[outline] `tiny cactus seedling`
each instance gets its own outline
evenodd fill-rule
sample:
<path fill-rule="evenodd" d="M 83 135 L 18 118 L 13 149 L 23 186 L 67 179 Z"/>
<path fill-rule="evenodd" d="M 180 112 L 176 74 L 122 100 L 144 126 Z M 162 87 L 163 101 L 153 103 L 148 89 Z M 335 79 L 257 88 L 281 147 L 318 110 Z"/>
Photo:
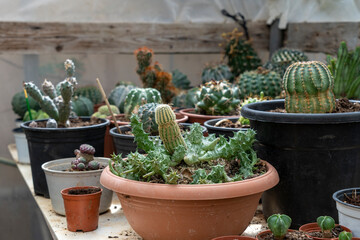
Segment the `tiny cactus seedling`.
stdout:
<path fill-rule="evenodd" d="M 279 240 L 283 239 L 287 232 L 290 226 L 292 221 L 290 217 L 286 215 L 282 214 L 274 214 L 267 219 L 268 226 L 273 234 L 274 238 Z"/>
<path fill-rule="evenodd" d="M 288 113 L 321 113 L 332 112 L 335 108 L 335 97 L 333 92 L 334 84 L 334 80 L 328 68 L 324 63 L 317 61 L 311 61 L 307 62 L 298 62 L 293 64 L 287 69 L 283 79 L 283 86 L 286 93 L 285 102 L 285 108 Z"/>
<path fill-rule="evenodd" d="M 98 161 L 94 160 L 95 148 L 92 146 L 88 144 L 81 144 L 79 148 L 74 150 L 74 154 L 77 155 L 75 159 L 71 161 L 71 166 L 72 170 L 76 171 L 95 170 L 99 169 L 100 168 L 100 164 Z"/>
<path fill-rule="evenodd" d="M 339 234 L 339 240 L 352 240 L 352 234 L 351 232 L 343 231 Z"/>
<path fill-rule="evenodd" d="M 331 238 L 332 236 L 331 230 L 335 227 L 335 221 L 332 217 L 328 216 L 321 216 L 317 218 L 317 223 L 320 228 L 321 228 L 323 235 L 323 237 L 327 238 Z"/>

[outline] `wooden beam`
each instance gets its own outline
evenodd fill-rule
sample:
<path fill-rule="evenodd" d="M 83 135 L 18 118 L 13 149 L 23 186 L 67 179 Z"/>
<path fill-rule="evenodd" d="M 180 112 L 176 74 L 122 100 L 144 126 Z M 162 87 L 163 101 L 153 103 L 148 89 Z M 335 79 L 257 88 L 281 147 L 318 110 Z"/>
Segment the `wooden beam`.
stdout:
<path fill-rule="evenodd" d="M 218 53 L 223 50 L 217 45 L 222 42 L 221 33 L 231 31 L 238 26 L 234 23 L 230 24 L 208 23 L 182 23 L 164 24 L 142 23 L 56 23 L 40 22 L 36 23 L 14 22 L 0 22 L 0 53 L 21 53 L 32 54 L 61 52 L 62 53 L 119 53 L 132 54 L 134 50 L 144 45 L 153 48 L 156 53 Z M 249 22 L 248 26 L 250 35 L 253 40 L 254 48 L 267 49 L 268 46 L 269 32 L 268 28 L 264 22 L 253 23 Z"/>
<path fill-rule="evenodd" d="M 332 23 L 294 23 L 288 24 L 288 28 L 286 33 L 287 37 L 285 41 L 285 45 L 286 47 L 299 49 L 303 51 L 310 52 L 321 52 L 331 54 L 336 54 L 339 47 L 341 41 L 346 41 L 350 49 L 354 49 L 356 45 L 360 45 L 360 36 L 359 38 L 360 23 L 354 22 L 336 22 Z"/>

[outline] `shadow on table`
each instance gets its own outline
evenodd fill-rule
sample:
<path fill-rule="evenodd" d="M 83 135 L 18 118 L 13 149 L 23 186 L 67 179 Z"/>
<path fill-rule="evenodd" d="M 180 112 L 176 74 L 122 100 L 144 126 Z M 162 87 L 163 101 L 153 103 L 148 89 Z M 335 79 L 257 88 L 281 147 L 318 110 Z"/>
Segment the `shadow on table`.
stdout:
<path fill-rule="evenodd" d="M 0 157 L 0 239 L 16 239 L 39 240 L 47 240 L 52 238 L 44 218 L 40 210 L 30 192 L 18 169 L 13 161 L 4 159 Z"/>

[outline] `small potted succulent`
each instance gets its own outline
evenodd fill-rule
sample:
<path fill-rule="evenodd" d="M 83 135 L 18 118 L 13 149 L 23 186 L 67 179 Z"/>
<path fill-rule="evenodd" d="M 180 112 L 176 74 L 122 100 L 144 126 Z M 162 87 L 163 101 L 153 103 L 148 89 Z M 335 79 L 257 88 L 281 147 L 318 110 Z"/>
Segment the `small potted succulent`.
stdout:
<path fill-rule="evenodd" d="M 81 144 L 79 148 L 74 150 L 75 157 L 59 159 L 50 161 L 43 164 L 42 167 L 45 173 L 51 201 L 53 209 L 55 212 L 61 215 L 65 215 L 64 206 L 60 192 L 63 189 L 76 186 L 97 186 L 103 189 L 100 206 L 100 214 L 108 210 L 111 204 L 113 192 L 101 186 L 100 181 L 100 176 L 103 170 L 108 164 L 109 159 L 101 157 L 94 157 L 95 152 L 95 148 L 88 144 Z"/>
<path fill-rule="evenodd" d="M 359 191 L 360 193 L 360 188 L 349 188 L 336 191 L 333 195 L 333 199 L 335 200 L 339 218 L 339 224 L 345 225 L 351 229 L 354 236 L 356 237 L 360 237 L 360 196 Z"/>
<path fill-rule="evenodd" d="M 88 117 L 70 118 L 73 93 L 77 85 L 77 81 L 74 76 L 75 68 L 73 61 L 69 60 L 64 61 L 64 65 L 67 77 L 55 86 L 49 81 L 45 80 L 42 86 L 42 92 L 33 82 L 25 82 L 24 86 L 27 92 L 32 98 L 39 103 L 42 110 L 48 114 L 50 118 L 47 120 L 27 121 L 20 126 L 24 129 L 28 141 L 30 160 L 35 194 L 49 197 L 46 181 L 44 173 L 41 169 L 41 165 L 46 162 L 52 160 L 67 157 L 71 157 L 73 153 L 72 151 L 81 144 L 85 142 L 89 143 L 97 149 L 97 156 L 103 156 L 104 142 L 105 131 L 109 121 L 105 119 L 100 119 L 93 121 Z"/>
<path fill-rule="evenodd" d="M 92 231 L 97 229 L 98 227 L 99 211 L 100 199 L 103 190 L 99 187 L 89 186 L 84 186 L 80 187 L 72 187 L 61 190 L 61 194 L 63 199 L 65 208 L 67 224 L 67 229 L 70 231 L 75 232 L 79 231 L 86 232 Z"/>
<path fill-rule="evenodd" d="M 305 224 L 300 227 L 299 230 L 304 232 L 311 238 L 319 240 L 332 239 L 338 239 L 340 233 L 343 231 L 351 232 L 351 230 L 346 227 L 341 225 L 335 224 L 335 220 L 332 217 L 328 216 L 319 216 L 316 222 L 312 223 Z"/>
<path fill-rule="evenodd" d="M 358 237 L 353 237 L 353 233 L 345 231 L 344 231 L 340 233 L 339 236 L 339 240 L 359 240 L 360 238 Z"/>
<path fill-rule="evenodd" d="M 234 137 L 227 140 L 221 135 L 218 139 L 214 134 L 204 137 L 199 123 L 192 124 L 189 131 L 182 136 L 179 126 L 175 123 L 175 115 L 170 106 L 163 104 L 156 107 L 155 112 L 155 120 L 158 125 L 159 133 L 162 142 L 152 140 L 144 130 L 138 116 L 134 114 L 131 118 L 132 130 L 139 148 L 143 149 L 147 153 L 142 155 L 138 152 L 130 153 L 125 160 L 119 155 L 113 156 L 112 160 L 101 175 L 101 183 L 106 187 L 116 192 L 128 221 L 132 228 L 145 239 L 209 239 L 219 236 L 239 234 L 245 230 L 253 216 L 262 193 L 278 183 L 278 176 L 274 168 L 264 161 L 258 159 L 252 147 L 255 132 L 251 130 L 244 132 L 237 132 Z"/>
<path fill-rule="evenodd" d="M 267 230 L 259 233 L 256 237 L 259 240 L 268 240 L 275 239 L 273 240 L 294 239 L 310 239 L 308 240 L 312 239 L 308 237 L 302 232 L 298 231 L 289 229 L 291 225 L 292 219 L 288 216 L 284 214 L 274 214 L 267 219 L 267 223 L 270 230 Z"/>

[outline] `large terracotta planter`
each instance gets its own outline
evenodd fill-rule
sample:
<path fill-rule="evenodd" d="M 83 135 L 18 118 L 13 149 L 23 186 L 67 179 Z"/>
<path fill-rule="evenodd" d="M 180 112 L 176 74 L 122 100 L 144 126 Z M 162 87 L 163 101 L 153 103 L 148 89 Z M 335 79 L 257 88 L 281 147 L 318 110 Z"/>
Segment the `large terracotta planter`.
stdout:
<path fill-rule="evenodd" d="M 188 116 L 188 121 L 191 123 L 197 122 L 201 124 L 202 126 L 208 120 L 222 118 L 241 117 L 239 116 L 222 116 L 210 115 L 206 115 L 196 114 L 194 108 L 190 108 L 186 109 L 183 109 L 179 112 L 185 116 Z"/>
<path fill-rule="evenodd" d="M 312 223 L 308 223 L 303 225 L 298 229 L 306 233 L 316 232 L 320 232 L 321 230 L 321 229 L 316 222 Z M 324 238 L 314 237 L 310 235 L 306 234 L 309 237 L 314 239 L 315 240 L 328 240 L 329 238 Z M 343 229 L 345 231 L 350 232 L 352 231 L 348 228 L 344 226 L 340 225 Z M 339 239 L 337 238 L 331 238 L 332 240 Z M 337 223 L 336 226 L 339 226 Z"/>
<path fill-rule="evenodd" d="M 159 240 L 177 239 L 182 240 L 192 240 L 196 239 L 200 240 L 209 239 L 219 236 L 241 234 L 246 228 L 253 217 L 262 193 L 276 185 L 279 180 L 277 172 L 269 163 L 266 163 L 268 170 L 266 173 L 258 177 L 242 181 L 228 183 L 196 185 L 173 185 L 142 182 L 122 178 L 112 174 L 108 166 L 104 169 L 100 181 L 102 185 L 116 192 L 122 206 L 125 215 L 130 225 L 139 235 L 148 240 L 154 239 Z"/>
<path fill-rule="evenodd" d="M 234 235 L 230 235 L 232 236 L 223 236 L 214 238 L 211 240 L 255 240 L 255 238 L 244 236 Z"/>

